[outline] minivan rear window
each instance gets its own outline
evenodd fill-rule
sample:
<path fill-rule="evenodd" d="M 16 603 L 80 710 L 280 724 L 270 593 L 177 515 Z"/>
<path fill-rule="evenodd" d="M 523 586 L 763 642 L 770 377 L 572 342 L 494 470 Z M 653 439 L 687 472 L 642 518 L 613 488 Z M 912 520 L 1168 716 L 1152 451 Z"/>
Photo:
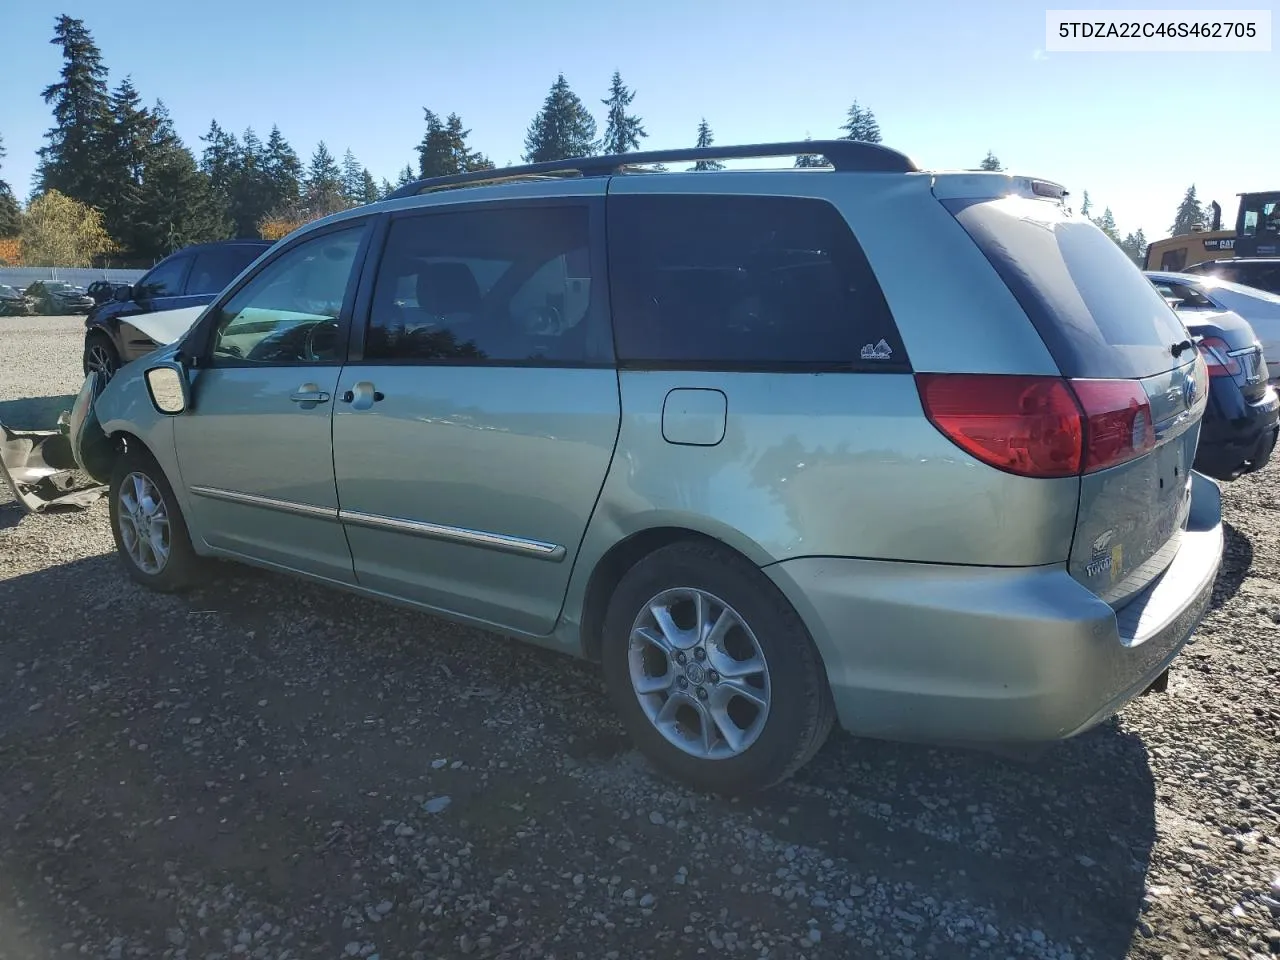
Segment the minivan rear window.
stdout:
<path fill-rule="evenodd" d="M 672 194 L 668 195 L 610 195 L 608 202 L 609 271 L 617 356 L 623 363 L 641 367 L 746 370 L 813 370 L 897 372 L 911 369 L 887 302 L 864 253 L 841 213 L 827 201 L 809 198 L 730 195 Z"/>
<path fill-rule="evenodd" d="M 1064 376 L 1071 378 L 1138 379 L 1166 371 L 1185 361 L 1175 358 L 1172 348 L 1189 337 L 1180 319 L 1125 253 L 1090 221 L 1069 215 L 1054 203 L 1020 198 L 1004 198 L 995 200 L 949 200 L 944 203 L 981 250 L 1032 321 Z"/>

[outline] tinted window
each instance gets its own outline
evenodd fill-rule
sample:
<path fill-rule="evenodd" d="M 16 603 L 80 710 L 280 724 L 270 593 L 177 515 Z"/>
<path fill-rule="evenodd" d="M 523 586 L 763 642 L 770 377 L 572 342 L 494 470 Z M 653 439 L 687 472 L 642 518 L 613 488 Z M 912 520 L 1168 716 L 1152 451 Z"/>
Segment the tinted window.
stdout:
<path fill-rule="evenodd" d="M 190 296 L 216 294 L 222 291 L 237 275 L 263 252 L 261 248 L 243 245 L 212 249 L 198 253 L 187 281 L 186 292 Z"/>
<path fill-rule="evenodd" d="M 473 210 L 408 217 L 393 221 L 375 283 L 364 355 L 369 360 L 414 361 L 583 363 L 608 360 L 608 333 L 594 304 L 586 205 Z"/>
<path fill-rule="evenodd" d="M 276 258 L 249 281 L 221 309 L 212 352 L 215 360 L 252 362 L 268 364 L 337 361 L 343 354 L 343 342 L 339 335 L 339 317 L 352 280 L 353 266 L 366 225 L 361 224 L 303 241 Z"/>
<path fill-rule="evenodd" d="M 191 260 L 191 256 L 169 258 L 158 265 L 139 282 L 135 297 L 141 299 L 180 296 L 184 277 Z"/>
<path fill-rule="evenodd" d="M 610 197 L 608 219 L 611 300 L 619 360 L 655 364 L 776 367 L 794 364 L 902 370 L 907 359 L 882 293 L 861 249 L 839 212 L 825 201 L 796 198 L 684 195 Z"/>
<path fill-rule="evenodd" d="M 1179 318 L 1123 251 L 1093 224 L 1080 217 L 1069 216 L 1055 204 L 1045 201 L 1010 198 L 987 201 L 949 201 L 945 203 L 983 252 L 1033 322 L 1065 377 L 1136 379 L 1169 370 L 1182 361 L 1175 360 L 1170 348 L 1187 337 Z"/>

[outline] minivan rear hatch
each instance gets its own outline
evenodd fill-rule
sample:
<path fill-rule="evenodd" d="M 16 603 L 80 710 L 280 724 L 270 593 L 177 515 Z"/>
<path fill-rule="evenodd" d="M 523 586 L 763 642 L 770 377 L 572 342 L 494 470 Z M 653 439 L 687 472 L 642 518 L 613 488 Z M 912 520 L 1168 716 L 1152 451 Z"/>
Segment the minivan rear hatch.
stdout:
<path fill-rule="evenodd" d="M 1071 576 L 1118 609 L 1146 587 L 1174 560 L 1190 507 L 1190 478 L 1207 391 L 1207 371 L 1179 317 L 1117 244 L 1086 218 L 1070 214 L 1059 199 L 1036 199 L 1054 191 L 1035 189 L 1031 196 L 939 197 L 983 253 L 1035 326 L 1057 365 L 1085 409 L 1089 394 L 1128 393 L 1135 457 L 1092 471 L 1086 463 L 1081 478 L 1077 521 L 1068 563 Z"/>

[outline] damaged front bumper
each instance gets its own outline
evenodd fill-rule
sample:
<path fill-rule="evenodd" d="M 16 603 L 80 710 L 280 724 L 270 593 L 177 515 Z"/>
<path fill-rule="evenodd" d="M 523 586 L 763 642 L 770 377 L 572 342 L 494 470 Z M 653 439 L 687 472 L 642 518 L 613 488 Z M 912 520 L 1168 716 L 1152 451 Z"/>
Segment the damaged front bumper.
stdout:
<path fill-rule="evenodd" d="M 109 469 L 109 444 L 97 421 L 93 405 L 106 382 L 94 371 L 87 376 L 76 397 L 56 397 L 0 402 L 0 476 L 16 500 L 30 512 L 39 513 L 52 506 L 86 508 L 105 495 L 108 486 L 101 481 Z"/>

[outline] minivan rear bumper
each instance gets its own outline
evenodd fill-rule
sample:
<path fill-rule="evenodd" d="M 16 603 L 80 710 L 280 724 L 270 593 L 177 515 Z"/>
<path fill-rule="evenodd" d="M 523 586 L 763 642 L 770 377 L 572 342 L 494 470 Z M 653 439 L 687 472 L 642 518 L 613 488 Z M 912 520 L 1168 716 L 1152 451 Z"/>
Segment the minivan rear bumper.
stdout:
<path fill-rule="evenodd" d="M 1163 574 L 1118 613 L 1068 574 L 1064 565 L 1023 568 L 981 568 L 837 558 L 799 558 L 764 568 L 795 606 L 822 652 L 841 725 L 855 735 L 946 743 L 1032 742 L 1062 739 L 1081 733 L 1109 717 L 1158 678 L 1192 634 L 1210 603 L 1223 545 L 1220 490 L 1212 480 L 1193 473 L 1191 515 L 1176 557 Z"/>

